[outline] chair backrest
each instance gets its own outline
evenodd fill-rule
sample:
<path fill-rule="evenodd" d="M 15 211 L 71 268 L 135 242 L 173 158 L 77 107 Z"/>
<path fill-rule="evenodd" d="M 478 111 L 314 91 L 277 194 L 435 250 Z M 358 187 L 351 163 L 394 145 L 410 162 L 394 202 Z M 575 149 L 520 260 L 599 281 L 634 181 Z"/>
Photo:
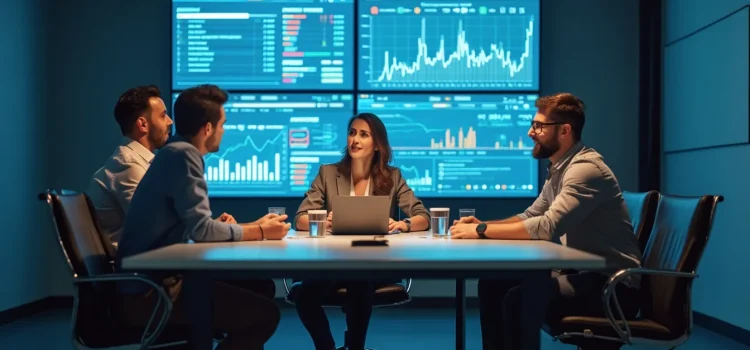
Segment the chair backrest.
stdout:
<path fill-rule="evenodd" d="M 113 273 L 107 251 L 102 241 L 98 224 L 95 217 L 93 206 L 86 194 L 68 190 L 50 190 L 40 195 L 40 198 L 48 203 L 56 227 L 57 237 L 74 277 L 91 277 L 99 275 Z"/>
<path fill-rule="evenodd" d="M 707 242 L 708 237 L 712 228 L 715 211 L 719 202 L 724 201 L 722 196 L 687 197 L 663 195 L 660 199 L 654 224 L 644 253 L 642 267 L 649 269 L 666 270 L 695 273 Z M 641 290 L 645 293 L 642 316 L 657 322 L 668 328 L 676 336 L 689 333 L 692 324 L 691 287 L 694 279 L 655 275 L 643 275 Z"/>
<path fill-rule="evenodd" d="M 70 268 L 73 278 L 82 277 L 91 277 L 114 273 L 113 268 L 110 263 L 110 258 L 101 239 L 100 230 L 93 206 L 87 195 L 73 191 L 65 190 L 50 190 L 43 193 L 38 197 L 49 205 L 56 230 L 59 244 Z M 87 283 L 78 285 L 76 289 L 77 293 L 75 334 L 80 341 L 90 346 L 105 344 L 110 341 L 108 331 L 115 327 L 111 315 L 111 306 L 115 291 L 113 283 Z"/>
<path fill-rule="evenodd" d="M 647 192 L 633 192 L 623 191 L 623 197 L 629 211 L 631 222 L 642 253 L 648 242 L 655 218 L 660 195 L 658 191 L 652 190 Z"/>

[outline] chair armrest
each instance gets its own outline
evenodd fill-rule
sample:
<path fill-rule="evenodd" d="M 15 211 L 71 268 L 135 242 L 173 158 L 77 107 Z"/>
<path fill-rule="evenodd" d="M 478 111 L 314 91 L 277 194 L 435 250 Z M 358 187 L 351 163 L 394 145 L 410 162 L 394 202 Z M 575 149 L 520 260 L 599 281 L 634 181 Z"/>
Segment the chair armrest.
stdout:
<path fill-rule="evenodd" d="M 283 285 L 285 290 L 285 295 L 289 295 L 290 291 L 289 287 L 287 283 L 287 278 L 283 278 L 282 281 L 283 281 Z"/>
<path fill-rule="evenodd" d="M 146 275 L 135 273 L 116 273 L 90 277 L 74 277 L 73 282 L 76 287 L 81 284 L 98 283 L 129 281 L 133 281 L 145 283 L 155 289 L 158 294 L 158 299 L 148 323 L 146 325 L 141 340 L 142 348 L 147 348 L 160 336 L 166 325 L 173 308 L 172 300 L 165 290 L 163 285 Z M 160 320 L 157 324 L 155 329 L 149 335 L 149 330 L 158 310 L 162 303 L 164 303 L 164 311 L 161 316 Z M 77 307 L 74 307 L 74 314 L 76 311 Z M 76 303 L 78 302 L 76 295 Z"/>
<path fill-rule="evenodd" d="M 629 325 L 620 306 L 618 299 L 615 292 L 616 286 L 626 278 L 632 275 L 651 275 L 668 276 L 693 279 L 699 277 L 695 273 L 645 268 L 626 268 L 618 271 L 612 275 L 606 283 L 603 290 L 603 308 L 610 324 L 623 342 L 632 345 L 631 340 L 631 333 Z M 620 328 L 617 324 L 617 320 L 614 316 L 612 309 L 610 307 L 610 302 L 613 298 L 618 315 L 623 323 L 625 329 Z"/>

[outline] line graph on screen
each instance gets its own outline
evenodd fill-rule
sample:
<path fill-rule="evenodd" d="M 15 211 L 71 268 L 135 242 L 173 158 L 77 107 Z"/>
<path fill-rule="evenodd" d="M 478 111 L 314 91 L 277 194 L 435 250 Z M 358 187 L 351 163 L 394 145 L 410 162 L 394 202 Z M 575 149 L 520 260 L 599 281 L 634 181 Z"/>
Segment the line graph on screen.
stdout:
<path fill-rule="evenodd" d="M 517 60 L 511 57 L 512 51 L 505 49 L 502 43 L 491 43 L 487 52 L 482 48 L 473 48 L 468 41 L 466 31 L 462 20 L 458 20 L 456 48 L 453 52 L 447 53 L 445 35 L 440 36 L 438 48 L 431 57 L 431 49 L 428 45 L 426 31 L 427 19 L 421 18 L 421 34 L 417 41 L 417 54 L 415 59 L 410 62 L 402 61 L 388 50 L 383 51 L 383 61 L 384 65 L 380 75 L 375 78 L 376 70 L 371 71 L 370 79 L 378 82 L 393 81 L 405 81 L 420 82 L 430 77 L 437 77 L 436 81 L 446 81 L 461 80 L 461 76 L 468 76 L 475 80 L 489 79 L 496 80 L 500 79 L 513 80 L 530 80 L 530 70 L 525 67 L 531 53 L 531 41 L 533 33 L 533 19 L 529 21 L 528 26 L 525 30 L 524 51 Z"/>
<path fill-rule="evenodd" d="M 366 24 L 362 25 L 360 42 L 364 40 L 362 60 L 366 61 L 367 70 L 362 76 L 359 86 L 379 89 L 396 88 L 434 89 L 455 88 L 481 89 L 486 88 L 527 89 L 537 87 L 537 70 L 538 26 L 534 13 L 490 14 L 472 17 L 467 15 L 448 13 L 428 15 L 420 15 L 416 12 L 393 15 L 379 10 L 372 10 L 365 16 Z"/>

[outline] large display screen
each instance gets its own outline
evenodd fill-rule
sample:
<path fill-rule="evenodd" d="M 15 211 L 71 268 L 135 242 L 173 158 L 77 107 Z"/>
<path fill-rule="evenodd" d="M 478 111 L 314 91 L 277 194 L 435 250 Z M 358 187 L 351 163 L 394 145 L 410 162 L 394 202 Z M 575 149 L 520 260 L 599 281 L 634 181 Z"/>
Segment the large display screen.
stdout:
<path fill-rule="evenodd" d="M 538 90 L 539 40 L 539 0 L 477 0 L 469 2 L 404 0 L 359 0 L 359 90 L 429 90 L 433 91 L 478 90 Z"/>
<path fill-rule="evenodd" d="M 173 89 L 178 90 L 205 83 L 216 84 L 227 90 L 346 89 L 353 89 L 354 25 L 354 0 L 301 1 L 297 0 L 211 1 L 173 0 Z"/>
<path fill-rule="evenodd" d="M 335 162 L 341 159 L 346 143 L 346 123 L 354 113 L 353 96 L 348 94 L 320 94 L 314 95 L 292 94 L 232 94 L 225 106 L 226 117 L 225 130 L 219 151 L 205 156 L 205 177 L 211 197 L 240 197 L 244 196 L 267 197 L 300 197 L 308 190 L 321 165 Z M 179 116 L 175 115 L 175 124 L 179 124 Z"/>
<path fill-rule="evenodd" d="M 539 195 L 539 162 L 531 156 L 533 144 L 527 135 L 539 93 L 540 37 L 540 0 L 479 0 L 473 1 L 419 0 L 172 0 L 172 91 L 176 97 L 179 92 L 200 84 L 216 84 L 230 94 L 225 135 L 219 152 L 207 155 L 205 174 L 211 197 L 303 197 L 320 165 L 340 161 L 346 143 L 348 119 L 357 113 L 372 112 L 384 120 L 395 155 L 392 165 L 399 168 L 418 197 L 530 198 Z"/>
<path fill-rule="evenodd" d="M 537 95 L 505 94 L 494 95 L 416 94 L 361 94 L 358 100 L 358 112 L 373 112 L 384 121 L 394 153 L 394 165 L 401 169 L 408 185 L 421 197 L 535 197 L 538 193 L 538 161 L 532 157 L 533 143 L 527 134 L 536 111 L 534 105 Z"/>

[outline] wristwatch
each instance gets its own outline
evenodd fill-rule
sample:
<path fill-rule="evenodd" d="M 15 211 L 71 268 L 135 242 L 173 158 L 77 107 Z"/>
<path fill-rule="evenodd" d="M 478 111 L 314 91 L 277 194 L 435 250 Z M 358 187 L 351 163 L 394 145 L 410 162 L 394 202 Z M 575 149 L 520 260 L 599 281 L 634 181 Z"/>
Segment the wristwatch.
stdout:
<path fill-rule="evenodd" d="M 411 220 L 408 218 L 407 218 L 403 220 L 405 223 L 407 227 L 406 232 L 410 232 L 411 230 Z"/>
<path fill-rule="evenodd" d="M 481 223 L 476 227 L 476 231 L 480 239 L 485 239 L 488 237 L 483 233 L 485 232 L 487 228 L 487 224 L 485 223 Z"/>

